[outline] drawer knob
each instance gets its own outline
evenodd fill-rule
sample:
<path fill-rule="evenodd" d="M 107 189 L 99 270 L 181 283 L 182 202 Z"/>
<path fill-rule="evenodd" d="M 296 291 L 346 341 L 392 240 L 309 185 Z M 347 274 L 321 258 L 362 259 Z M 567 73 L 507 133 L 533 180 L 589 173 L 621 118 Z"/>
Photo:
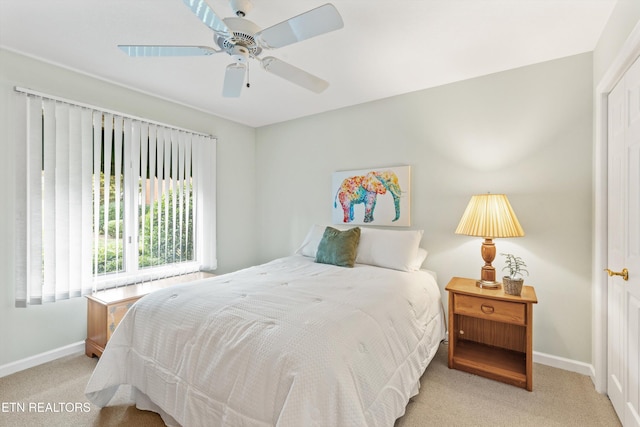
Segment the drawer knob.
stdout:
<path fill-rule="evenodd" d="M 486 314 L 490 314 L 494 313 L 494 307 L 490 305 L 486 304 L 482 304 L 481 307 L 480 306 L 482 312 Z"/>

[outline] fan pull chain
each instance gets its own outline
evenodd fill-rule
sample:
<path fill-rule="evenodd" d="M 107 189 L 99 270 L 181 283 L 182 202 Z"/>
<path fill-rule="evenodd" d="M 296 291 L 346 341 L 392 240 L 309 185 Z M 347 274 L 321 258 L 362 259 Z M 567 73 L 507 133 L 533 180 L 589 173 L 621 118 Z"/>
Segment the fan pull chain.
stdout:
<path fill-rule="evenodd" d="M 246 87 L 249 88 L 250 88 L 250 66 L 248 61 L 247 64 L 247 80 Z"/>

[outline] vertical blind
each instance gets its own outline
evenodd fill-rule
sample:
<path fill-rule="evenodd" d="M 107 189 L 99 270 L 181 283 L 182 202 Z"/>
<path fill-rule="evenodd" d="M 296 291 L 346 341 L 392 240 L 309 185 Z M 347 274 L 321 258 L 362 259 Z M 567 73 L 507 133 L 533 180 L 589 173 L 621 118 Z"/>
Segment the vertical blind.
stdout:
<path fill-rule="evenodd" d="M 34 93 L 18 97 L 19 108 L 26 113 L 20 117 L 17 143 L 16 216 L 16 276 L 15 305 L 19 307 L 81 296 L 106 286 L 131 283 L 216 267 L 215 230 L 215 182 L 216 142 L 214 138 L 169 126 Z"/>

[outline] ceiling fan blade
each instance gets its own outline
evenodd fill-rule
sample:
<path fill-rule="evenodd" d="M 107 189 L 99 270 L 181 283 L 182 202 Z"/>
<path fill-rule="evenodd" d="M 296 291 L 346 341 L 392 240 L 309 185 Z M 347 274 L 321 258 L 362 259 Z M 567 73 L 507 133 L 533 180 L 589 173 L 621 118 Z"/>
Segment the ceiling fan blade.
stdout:
<path fill-rule="evenodd" d="M 225 74 L 224 84 L 223 89 L 223 97 L 239 97 L 240 95 L 243 84 L 246 71 L 246 65 L 239 63 L 235 63 L 227 66 Z"/>
<path fill-rule="evenodd" d="M 209 47 L 201 46 L 174 46 L 152 45 L 118 45 L 119 48 L 128 55 L 132 57 L 152 57 L 175 56 L 207 56 L 222 52 L 220 51 Z"/>
<path fill-rule="evenodd" d="M 206 25 L 215 32 L 224 38 L 231 37 L 232 33 L 225 23 L 215 13 L 204 0 L 183 0 L 183 3 L 188 6 L 195 15 Z"/>
<path fill-rule="evenodd" d="M 262 61 L 263 68 L 268 71 L 284 79 L 316 93 L 322 93 L 329 85 L 329 83 L 307 72 L 285 62 L 273 57 L 265 57 Z"/>
<path fill-rule="evenodd" d="M 256 34 L 256 35 L 265 48 L 278 48 L 332 31 L 343 28 L 343 21 L 337 9 L 332 4 L 328 3 L 323 5 L 268 28 L 264 29 Z"/>

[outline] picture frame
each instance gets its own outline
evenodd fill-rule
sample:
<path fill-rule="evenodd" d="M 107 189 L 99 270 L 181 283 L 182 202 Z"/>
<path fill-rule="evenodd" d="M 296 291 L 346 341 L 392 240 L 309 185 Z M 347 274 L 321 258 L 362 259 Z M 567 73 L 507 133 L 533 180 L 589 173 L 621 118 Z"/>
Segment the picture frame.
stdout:
<path fill-rule="evenodd" d="M 332 220 L 334 224 L 351 225 L 400 226 L 410 226 L 410 198 L 411 194 L 410 177 L 410 166 L 402 166 L 384 167 L 334 172 L 332 178 Z"/>

